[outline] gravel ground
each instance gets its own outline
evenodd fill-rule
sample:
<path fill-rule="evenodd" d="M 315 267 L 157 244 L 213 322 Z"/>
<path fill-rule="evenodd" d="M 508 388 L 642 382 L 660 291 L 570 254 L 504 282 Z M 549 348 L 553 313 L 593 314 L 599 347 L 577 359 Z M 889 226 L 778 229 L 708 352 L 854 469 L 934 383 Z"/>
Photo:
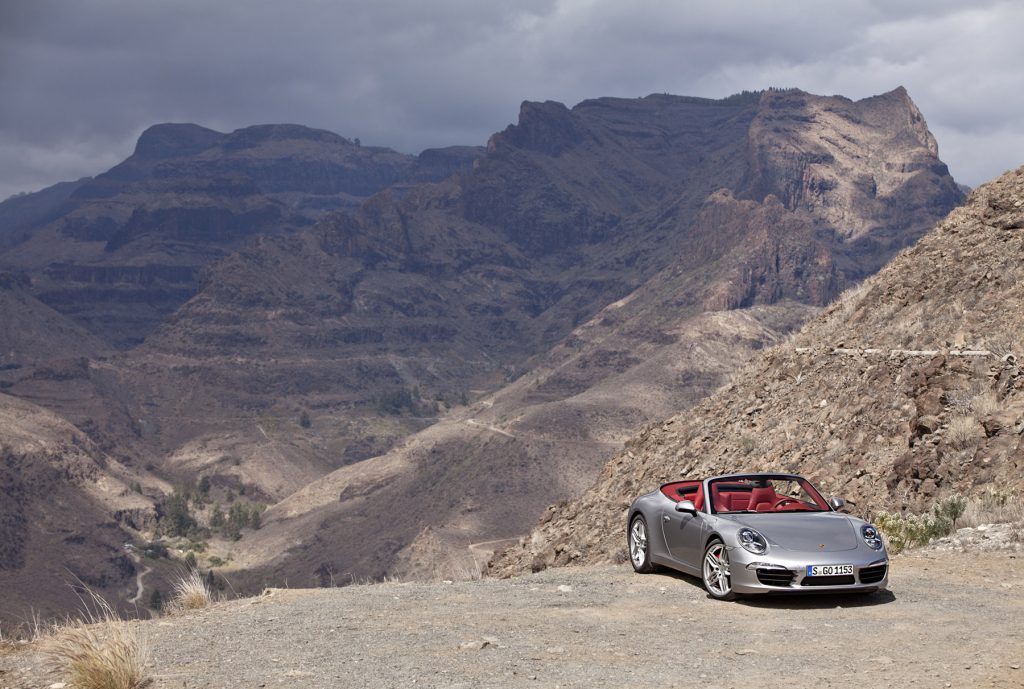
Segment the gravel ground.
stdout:
<path fill-rule="evenodd" d="M 708 598 L 695 579 L 670 574 L 634 575 L 628 566 L 557 569 L 513 579 L 453 583 L 397 583 L 318 590 L 274 590 L 261 597 L 224 603 L 206 610 L 140 623 L 151 649 L 150 663 L 153 689 L 283 687 L 545 687 L 702 686 L 712 688 L 791 685 L 822 687 L 878 686 L 913 687 L 1024 687 L 1024 557 L 1012 552 L 917 552 L 895 558 L 889 591 L 868 596 L 822 596 L 721 603 Z M 41 658 L 29 648 L 0 656 L 0 687 L 35 689 L 61 680 L 40 671 Z"/>

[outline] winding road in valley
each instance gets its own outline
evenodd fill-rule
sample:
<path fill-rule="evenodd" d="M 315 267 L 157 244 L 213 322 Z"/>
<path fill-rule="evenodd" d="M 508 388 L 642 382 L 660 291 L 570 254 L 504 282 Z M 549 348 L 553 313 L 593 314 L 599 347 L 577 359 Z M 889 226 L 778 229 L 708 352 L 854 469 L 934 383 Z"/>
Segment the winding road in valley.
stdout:
<path fill-rule="evenodd" d="M 136 593 L 134 597 L 128 600 L 129 603 L 134 604 L 139 604 L 143 596 L 144 590 L 144 578 L 152 572 L 152 568 L 144 564 L 142 570 L 137 573 L 136 578 Z M 140 565 L 142 561 L 141 557 L 137 554 L 133 553 L 131 556 L 136 565 Z"/>

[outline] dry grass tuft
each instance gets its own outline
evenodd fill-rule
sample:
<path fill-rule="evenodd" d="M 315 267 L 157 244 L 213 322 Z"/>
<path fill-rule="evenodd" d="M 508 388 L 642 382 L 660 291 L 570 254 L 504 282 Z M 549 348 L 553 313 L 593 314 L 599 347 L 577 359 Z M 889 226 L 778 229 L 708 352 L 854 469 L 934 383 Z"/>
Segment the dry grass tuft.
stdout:
<path fill-rule="evenodd" d="M 978 422 L 973 416 L 954 416 L 949 423 L 946 432 L 946 438 L 949 444 L 956 449 L 963 450 L 973 446 L 979 441 L 981 428 Z"/>
<path fill-rule="evenodd" d="M 987 493 L 977 498 L 968 501 L 965 511 L 958 524 L 963 527 L 975 527 L 983 524 L 1006 523 L 1024 523 L 1024 497 L 1002 493 Z"/>
<path fill-rule="evenodd" d="M 135 627 L 117 617 L 109 605 L 95 594 L 91 594 L 95 610 L 88 613 L 86 619 L 70 621 L 43 640 L 42 650 L 53 668 L 66 677 L 69 685 L 78 689 L 138 689 L 149 683 L 145 673 L 146 649 Z"/>
<path fill-rule="evenodd" d="M 213 601 L 213 596 L 202 575 L 198 570 L 191 570 L 174 583 L 174 598 L 171 607 L 177 610 L 193 610 L 207 608 Z"/>
<path fill-rule="evenodd" d="M 1000 412 L 1003 407 L 993 392 L 984 392 L 972 398 L 971 403 L 972 410 L 977 418 L 982 419 Z"/>

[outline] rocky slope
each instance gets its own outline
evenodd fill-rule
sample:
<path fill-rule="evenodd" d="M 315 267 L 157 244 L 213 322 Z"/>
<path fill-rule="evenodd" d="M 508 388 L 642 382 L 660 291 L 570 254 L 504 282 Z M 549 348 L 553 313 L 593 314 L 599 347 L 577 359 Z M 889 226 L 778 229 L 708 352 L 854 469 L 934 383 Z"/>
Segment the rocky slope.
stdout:
<path fill-rule="evenodd" d="M 153 500 L 129 489 L 129 482 L 138 480 L 135 475 L 104 454 L 80 431 L 63 419 L 27 402 L 0 393 L 0 518 L 0 585 L 5 593 L 0 599 L 0 619 L 7 623 L 30 622 L 34 613 L 44 618 L 80 607 L 79 590 L 83 584 L 107 597 L 115 606 L 127 599 L 135 588 L 136 566 L 121 544 L 132 539 L 134 532 L 151 524 L 155 516 Z M 155 482 L 153 489 L 165 487 Z"/>
<path fill-rule="evenodd" d="M 192 124 L 161 124 L 142 133 L 132 157 L 99 176 L 5 201 L 0 210 L 0 265 L 32 275 L 34 293 L 47 304 L 71 316 L 99 336 L 122 348 L 140 342 L 155 325 L 195 293 L 203 266 L 240 248 L 258 234 L 291 234 L 338 208 L 353 209 L 372 194 L 392 185 L 447 177 L 455 172 L 467 171 L 480 150 L 466 147 L 427 152 L 419 158 L 378 147 L 365 147 L 330 132 L 294 125 L 259 125 L 224 134 Z"/>
<path fill-rule="evenodd" d="M 942 495 L 985 492 L 1004 494 L 1024 490 L 1024 376 L 1018 358 L 1024 347 L 1021 305 L 1024 296 L 1024 172 L 1023 167 L 976 189 L 965 206 L 954 211 L 922 240 L 793 336 L 738 370 L 729 385 L 694 408 L 646 428 L 604 467 L 596 483 L 579 498 L 551 506 L 532 535 L 494 559 L 493 572 L 506 573 L 574 562 L 597 562 L 624 558 L 624 512 L 632 498 L 674 478 L 747 470 L 781 470 L 805 473 L 829 493 L 846 496 L 855 512 L 869 514 L 883 508 L 924 509 Z"/>

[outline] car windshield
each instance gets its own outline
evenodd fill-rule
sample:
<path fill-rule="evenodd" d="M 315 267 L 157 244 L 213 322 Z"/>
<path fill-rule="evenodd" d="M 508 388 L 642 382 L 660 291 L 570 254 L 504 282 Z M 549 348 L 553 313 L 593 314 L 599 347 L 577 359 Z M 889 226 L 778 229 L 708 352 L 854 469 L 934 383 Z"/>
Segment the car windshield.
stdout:
<path fill-rule="evenodd" d="M 710 481 L 710 490 L 713 512 L 718 514 L 737 513 L 769 513 L 814 512 L 829 511 L 829 506 L 818 492 L 806 479 L 787 476 L 738 476 Z"/>

